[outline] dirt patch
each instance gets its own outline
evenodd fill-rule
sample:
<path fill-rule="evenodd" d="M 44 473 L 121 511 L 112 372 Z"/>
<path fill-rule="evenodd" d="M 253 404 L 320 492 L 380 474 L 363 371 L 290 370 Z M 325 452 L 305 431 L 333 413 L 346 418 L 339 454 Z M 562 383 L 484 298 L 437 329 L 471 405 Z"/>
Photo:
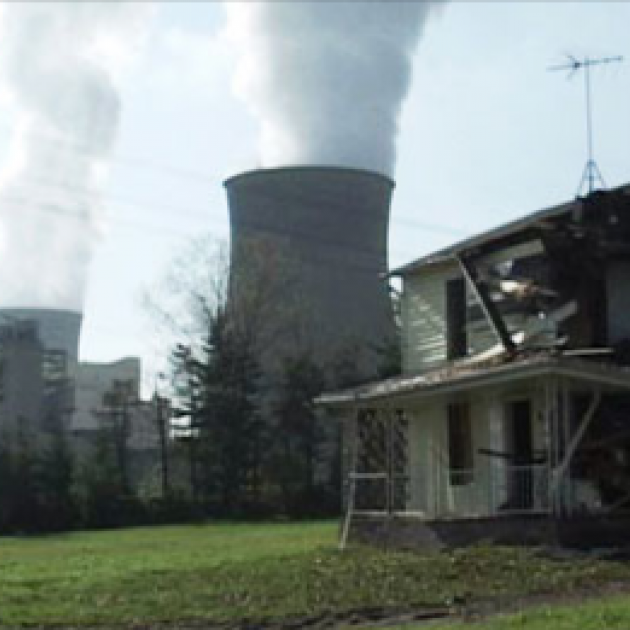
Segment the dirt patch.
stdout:
<path fill-rule="evenodd" d="M 52 625 L 30 626 L 28 630 L 333 630 L 339 628 L 362 627 L 360 628 L 378 627 L 385 628 L 394 624 L 417 623 L 424 621 L 434 621 L 450 617 L 457 618 L 457 610 L 446 608 L 408 609 L 409 610 L 380 608 L 355 610 L 345 613 L 333 613 L 279 620 L 241 620 L 228 622 L 195 621 L 160 623 L 138 623 L 121 626 L 58 626 Z"/>
<path fill-rule="evenodd" d="M 559 595 L 552 593 L 547 593 L 513 598 L 494 598 L 469 602 L 463 601 L 453 602 L 450 606 L 427 608 L 382 608 L 360 609 L 343 613 L 325 613 L 318 615 L 278 620 L 242 620 L 227 622 L 195 621 L 160 623 L 138 623 L 121 626 L 59 626 L 51 625 L 29 626 L 29 630 L 337 630 L 353 628 L 386 628 L 440 621 L 482 621 L 495 615 L 515 613 L 530 608 L 549 605 L 564 605 L 582 602 L 608 596 L 630 594 L 630 582 L 615 582 L 593 589 L 577 589 L 571 593 Z"/>

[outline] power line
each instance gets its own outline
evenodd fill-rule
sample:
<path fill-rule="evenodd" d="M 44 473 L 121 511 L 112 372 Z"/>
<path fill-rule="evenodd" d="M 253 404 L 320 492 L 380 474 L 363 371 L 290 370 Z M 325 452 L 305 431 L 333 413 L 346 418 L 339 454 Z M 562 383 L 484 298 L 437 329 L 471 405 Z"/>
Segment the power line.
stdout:
<path fill-rule="evenodd" d="M 30 211 L 52 214 L 66 218 L 87 222 L 92 220 L 87 213 L 83 212 L 70 210 L 61 206 L 48 204 L 42 204 L 40 200 L 35 200 L 24 197 L 12 196 L 4 193 L 0 193 L 0 201 L 6 201 L 12 204 L 16 204 L 28 209 Z M 162 227 L 139 222 L 130 221 L 124 217 L 110 216 L 107 221 L 120 225 L 124 228 L 136 229 L 144 232 L 148 231 L 169 237 L 186 238 L 192 235 L 189 233 L 168 227 Z"/>
<path fill-rule="evenodd" d="M 28 181 L 41 185 L 54 187 L 102 199 L 108 198 L 122 204 L 134 207 L 152 209 L 157 208 L 179 214 L 184 213 L 205 218 L 214 213 L 212 209 L 188 209 L 150 200 L 140 200 L 126 195 L 104 191 L 92 190 L 41 178 L 28 177 Z M 126 156 L 112 156 L 106 161 L 132 164 L 150 170 L 167 172 L 174 177 L 181 177 L 207 185 L 212 181 L 222 183 L 224 178 L 190 170 L 167 164 L 141 158 Z M 461 236 L 469 233 L 469 231 L 459 229 L 452 226 L 422 222 L 404 215 L 392 217 L 392 223 L 405 225 L 417 229 L 454 236 Z M 52 144 L 59 145 L 70 151 L 83 155 L 87 160 L 88 156 L 99 157 L 86 147 L 70 141 L 51 137 L 47 134 L 39 132 L 28 132 L 41 137 Z"/>
<path fill-rule="evenodd" d="M 151 210 L 158 208 L 172 213 L 176 216 L 186 215 L 209 219 L 214 213 L 183 206 L 175 206 L 149 200 L 140 200 L 129 196 L 106 192 L 102 193 L 96 190 L 84 188 L 42 178 L 30 177 L 25 181 L 79 195 L 91 197 L 99 201 L 109 198 L 118 203 L 132 207 Z M 405 216 L 394 216 L 391 221 L 391 225 L 403 225 L 415 229 L 459 237 L 466 235 L 470 232 L 446 225 L 422 222 Z"/>
<path fill-rule="evenodd" d="M 26 207 L 32 211 L 58 215 L 67 218 L 85 221 L 89 218 L 86 213 L 73 211 L 60 206 L 50 205 L 43 205 L 38 201 L 34 201 L 24 197 L 11 196 L 0 193 L 0 200 L 6 201 Z M 138 222 L 133 222 L 116 216 L 112 221 L 128 228 L 140 231 L 144 234 L 151 232 L 170 238 L 189 238 L 194 235 L 169 228 L 162 228 Z M 312 233 L 301 230 L 288 230 L 281 235 L 288 236 L 295 241 L 311 242 L 315 240 Z M 362 264 L 356 261 L 345 261 L 346 268 L 362 271 L 374 271 L 374 266 L 370 264 Z M 339 249 L 345 248 L 345 244 L 341 241 L 319 238 L 319 243 Z M 206 230 L 205 233 L 217 239 L 224 238 L 225 234 L 216 231 Z M 264 226 L 253 223 L 246 226 L 258 231 Z M 320 260 L 317 264 L 326 264 L 336 267 L 333 261 Z M 410 257 L 417 256 L 417 252 L 409 253 Z M 398 254 L 403 251 L 399 249 Z M 369 250 L 365 250 L 369 254 Z"/>
<path fill-rule="evenodd" d="M 222 182 L 224 178 L 220 176 L 212 175 L 159 162 L 142 157 L 121 155 L 114 153 L 105 160 L 110 163 L 132 164 L 138 167 L 149 170 L 158 171 L 169 174 L 174 177 L 182 178 L 206 184 L 209 181 Z M 56 145 L 85 159 L 96 159 L 103 160 L 102 156 L 89 149 L 87 146 L 64 139 L 40 132 L 29 130 L 27 134 L 40 138 L 53 145 Z M 5 122 L 0 122 L 6 129 L 12 130 L 10 126 Z"/>

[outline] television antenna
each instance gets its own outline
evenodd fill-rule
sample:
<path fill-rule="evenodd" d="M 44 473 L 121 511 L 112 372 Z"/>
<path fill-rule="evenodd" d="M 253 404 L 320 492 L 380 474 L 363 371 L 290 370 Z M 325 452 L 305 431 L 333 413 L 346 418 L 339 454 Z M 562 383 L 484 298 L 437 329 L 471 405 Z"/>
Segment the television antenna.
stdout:
<path fill-rule="evenodd" d="M 592 98 L 590 72 L 592 67 L 625 61 L 622 56 L 608 57 L 593 59 L 586 57 L 582 59 L 578 59 L 568 54 L 569 63 L 549 67 L 547 71 L 569 71 L 567 79 L 571 80 L 578 71 L 583 70 L 585 79 L 586 121 L 587 149 L 587 159 L 578 190 L 578 196 L 580 196 L 586 184 L 588 185 L 588 195 L 594 191 L 598 181 L 604 189 L 606 185 L 598 166 L 594 158 L 593 128 L 592 115 Z"/>

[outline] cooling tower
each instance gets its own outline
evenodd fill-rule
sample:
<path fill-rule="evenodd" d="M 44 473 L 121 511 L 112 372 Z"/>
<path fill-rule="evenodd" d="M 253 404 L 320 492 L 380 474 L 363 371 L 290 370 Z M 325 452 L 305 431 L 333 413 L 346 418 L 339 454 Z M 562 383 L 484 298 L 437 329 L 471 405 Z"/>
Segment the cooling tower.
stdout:
<path fill-rule="evenodd" d="M 3 397 L 0 401 L 0 437 L 13 435 L 21 430 L 28 430 L 40 445 L 45 437 L 58 429 L 61 423 L 67 423 L 74 404 L 74 381 L 78 363 L 79 338 L 82 316 L 78 313 L 69 311 L 28 308 L 0 308 L 0 344 L 2 360 L 1 384 Z"/>
<path fill-rule="evenodd" d="M 82 315 L 78 312 L 62 310 L 30 308 L 0 308 L 0 326 L 18 324 L 22 322 L 26 325 L 31 324 L 35 326 L 40 342 L 46 350 L 64 352 L 70 364 L 77 365 L 79 350 L 79 343 Z"/>
<path fill-rule="evenodd" d="M 254 171 L 236 176 L 226 181 L 231 227 L 231 302 L 241 303 L 242 299 L 258 312 L 259 327 L 266 332 L 267 365 L 273 356 L 278 359 L 305 349 L 322 365 L 327 366 L 336 361 L 353 360 L 362 378 L 374 377 L 377 367 L 376 348 L 386 343 L 393 336 L 393 318 L 387 286 L 382 276 L 387 270 L 387 245 L 390 204 L 394 183 L 383 175 L 361 170 L 327 167 L 293 167 Z M 248 293 L 256 296 L 248 303 Z"/>

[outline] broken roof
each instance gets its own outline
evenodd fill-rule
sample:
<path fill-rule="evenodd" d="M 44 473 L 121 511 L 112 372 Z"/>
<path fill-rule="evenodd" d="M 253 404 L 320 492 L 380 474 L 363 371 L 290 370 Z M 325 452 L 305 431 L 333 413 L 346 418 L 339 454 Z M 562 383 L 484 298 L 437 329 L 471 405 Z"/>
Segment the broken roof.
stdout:
<path fill-rule="evenodd" d="M 590 361 L 582 359 L 543 352 L 508 360 L 504 357 L 498 357 L 489 362 L 482 364 L 470 361 L 459 362 L 431 371 L 414 375 L 405 375 L 336 392 L 325 393 L 316 400 L 317 405 L 329 407 L 340 407 L 356 405 L 363 403 L 375 404 L 400 401 L 405 398 L 417 398 L 440 393 L 448 393 L 502 382 L 538 376 L 561 376 L 590 382 L 596 385 L 626 389 L 630 389 L 630 368 L 607 363 Z"/>
<path fill-rule="evenodd" d="M 389 275 L 404 275 L 415 271 L 426 266 L 445 262 L 466 251 L 512 235 L 524 229 L 535 227 L 537 223 L 566 214 L 580 208 L 584 198 L 578 198 L 570 202 L 537 211 L 503 225 L 465 239 L 447 247 L 422 257 L 391 271 Z M 597 191 L 592 195 L 601 195 L 602 192 L 607 193 L 630 195 L 630 183 L 608 191 Z"/>

